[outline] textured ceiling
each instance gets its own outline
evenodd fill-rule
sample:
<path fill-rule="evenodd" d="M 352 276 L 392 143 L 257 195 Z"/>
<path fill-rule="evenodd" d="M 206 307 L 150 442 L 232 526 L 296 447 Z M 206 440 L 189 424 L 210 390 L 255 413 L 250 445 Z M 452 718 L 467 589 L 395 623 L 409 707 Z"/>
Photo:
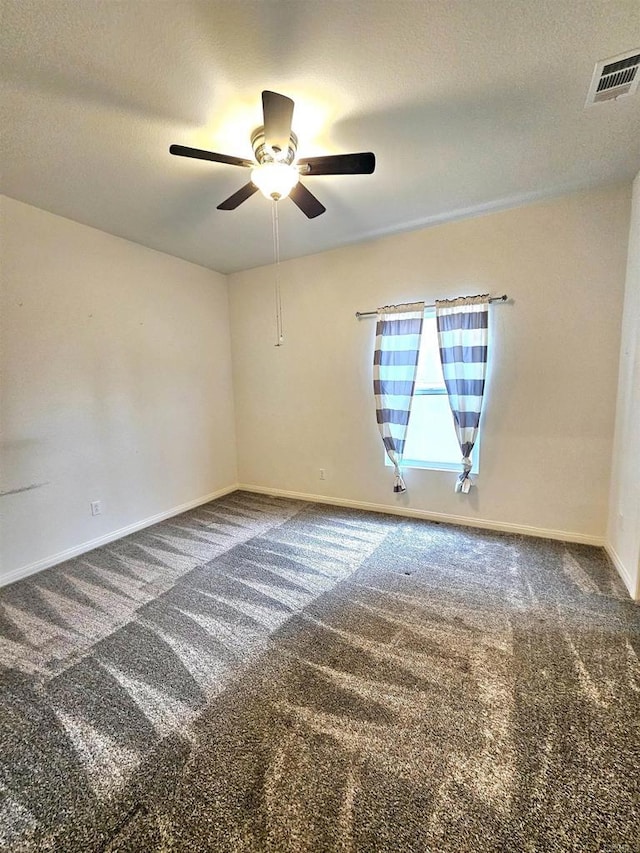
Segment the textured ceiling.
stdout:
<path fill-rule="evenodd" d="M 300 156 L 371 150 L 378 156 L 375 175 L 313 177 L 305 182 L 328 209 L 321 217 L 308 221 L 289 200 L 279 204 L 282 257 L 293 257 L 569 190 L 630 179 L 640 168 L 640 94 L 584 110 L 594 62 L 640 46 L 640 2 L 636 0 L 417 0 L 403 3 L 390 0 L 174 2 L 159 0 L 2 0 L 2 193 L 69 218 L 226 273 L 273 261 L 270 202 L 257 194 L 234 212 L 216 211 L 216 205 L 247 181 L 247 172 L 235 167 L 169 156 L 171 142 L 251 158 L 250 131 L 261 123 L 260 93 L 265 87 L 288 95 L 296 101 L 293 126 L 300 139 Z"/>

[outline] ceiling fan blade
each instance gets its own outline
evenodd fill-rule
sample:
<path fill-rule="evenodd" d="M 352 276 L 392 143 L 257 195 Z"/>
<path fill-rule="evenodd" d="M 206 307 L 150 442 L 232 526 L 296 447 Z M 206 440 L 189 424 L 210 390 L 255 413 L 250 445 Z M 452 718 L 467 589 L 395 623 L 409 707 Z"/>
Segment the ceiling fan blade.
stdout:
<path fill-rule="evenodd" d="M 223 163 L 231 165 L 246 167 L 252 167 L 256 164 L 249 160 L 199 149 L 174 144 L 170 146 L 169 152 L 174 155 Z"/>
<path fill-rule="evenodd" d="M 357 174 L 370 174 L 374 172 L 376 163 L 375 156 L 372 152 L 357 153 L 301 158 L 297 162 L 301 168 L 300 173 L 305 176 L 314 175 Z"/>
<path fill-rule="evenodd" d="M 269 91 L 262 91 L 265 144 L 275 150 L 286 151 L 289 145 L 294 105 L 293 100 L 281 94 Z"/>
<path fill-rule="evenodd" d="M 258 188 L 250 182 L 249 182 L 216 207 L 221 210 L 234 210 L 256 192 Z"/>
<path fill-rule="evenodd" d="M 318 199 L 299 181 L 289 195 L 292 200 L 305 215 L 309 218 L 315 218 L 323 213 L 327 210 Z"/>

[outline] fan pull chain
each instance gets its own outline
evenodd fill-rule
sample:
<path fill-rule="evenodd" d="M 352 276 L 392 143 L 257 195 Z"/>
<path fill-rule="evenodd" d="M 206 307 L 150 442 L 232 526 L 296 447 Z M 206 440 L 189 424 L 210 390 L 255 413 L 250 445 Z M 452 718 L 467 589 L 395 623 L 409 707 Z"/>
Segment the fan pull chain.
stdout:
<path fill-rule="evenodd" d="M 272 202 L 272 220 L 274 251 L 275 267 L 275 300 L 276 322 L 276 347 L 282 346 L 284 341 L 282 313 L 282 306 L 280 282 L 280 256 L 279 233 L 279 222 L 278 215 L 277 202 L 274 198 Z"/>

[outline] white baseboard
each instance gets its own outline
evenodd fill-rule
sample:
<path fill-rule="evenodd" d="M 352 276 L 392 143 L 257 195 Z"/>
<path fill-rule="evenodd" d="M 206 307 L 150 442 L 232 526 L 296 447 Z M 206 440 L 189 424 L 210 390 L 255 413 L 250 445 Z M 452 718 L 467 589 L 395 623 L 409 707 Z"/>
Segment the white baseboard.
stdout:
<path fill-rule="evenodd" d="M 13 570 L 0 578 L 0 586 L 3 586 L 75 557 L 169 518 L 194 508 L 230 493 L 238 490 L 238 485 L 234 484 L 170 509 L 101 536 L 45 558 Z"/>
<path fill-rule="evenodd" d="M 604 537 L 597 537 L 579 533 L 452 515 L 421 510 L 312 494 L 248 484 L 234 484 L 137 522 L 30 564 L 17 568 L 0 578 L 0 586 L 6 585 L 99 547 L 232 492 L 239 490 L 305 501 L 346 507 L 466 526 L 604 547 L 633 597 L 637 595 L 629 575 L 611 546 L 605 543 Z"/>
<path fill-rule="evenodd" d="M 446 514 L 410 508 L 398 507 L 304 493 L 247 484 L 238 484 L 238 490 L 259 493 L 311 502 L 335 505 L 381 513 L 391 514 L 453 524 L 538 537 L 569 542 L 603 547 L 605 543 L 604 537 L 593 536 L 576 532 L 557 530 L 469 517 Z"/>
<path fill-rule="evenodd" d="M 628 590 L 632 599 L 636 600 L 640 600 L 640 580 L 636 583 L 625 565 L 624 565 L 616 551 L 610 542 L 606 541 L 604 545 L 606 552 Z"/>

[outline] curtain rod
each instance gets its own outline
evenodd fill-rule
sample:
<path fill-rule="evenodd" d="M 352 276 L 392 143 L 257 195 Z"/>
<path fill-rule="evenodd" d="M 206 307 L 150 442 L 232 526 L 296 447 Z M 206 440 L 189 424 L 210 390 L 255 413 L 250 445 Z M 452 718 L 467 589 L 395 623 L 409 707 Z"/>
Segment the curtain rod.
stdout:
<path fill-rule="evenodd" d="M 376 311 L 371 311 L 361 312 L 357 311 L 355 314 L 356 319 L 360 319 L 364 317 L 377 316 L 378 312 Z M 488 302 L 506 302 L 508 298 L 506 293 L 500 296 L 490 297 Z M 430 304 L 425 304 L 425 308 L 435 308 L 435 303 Z"/>

